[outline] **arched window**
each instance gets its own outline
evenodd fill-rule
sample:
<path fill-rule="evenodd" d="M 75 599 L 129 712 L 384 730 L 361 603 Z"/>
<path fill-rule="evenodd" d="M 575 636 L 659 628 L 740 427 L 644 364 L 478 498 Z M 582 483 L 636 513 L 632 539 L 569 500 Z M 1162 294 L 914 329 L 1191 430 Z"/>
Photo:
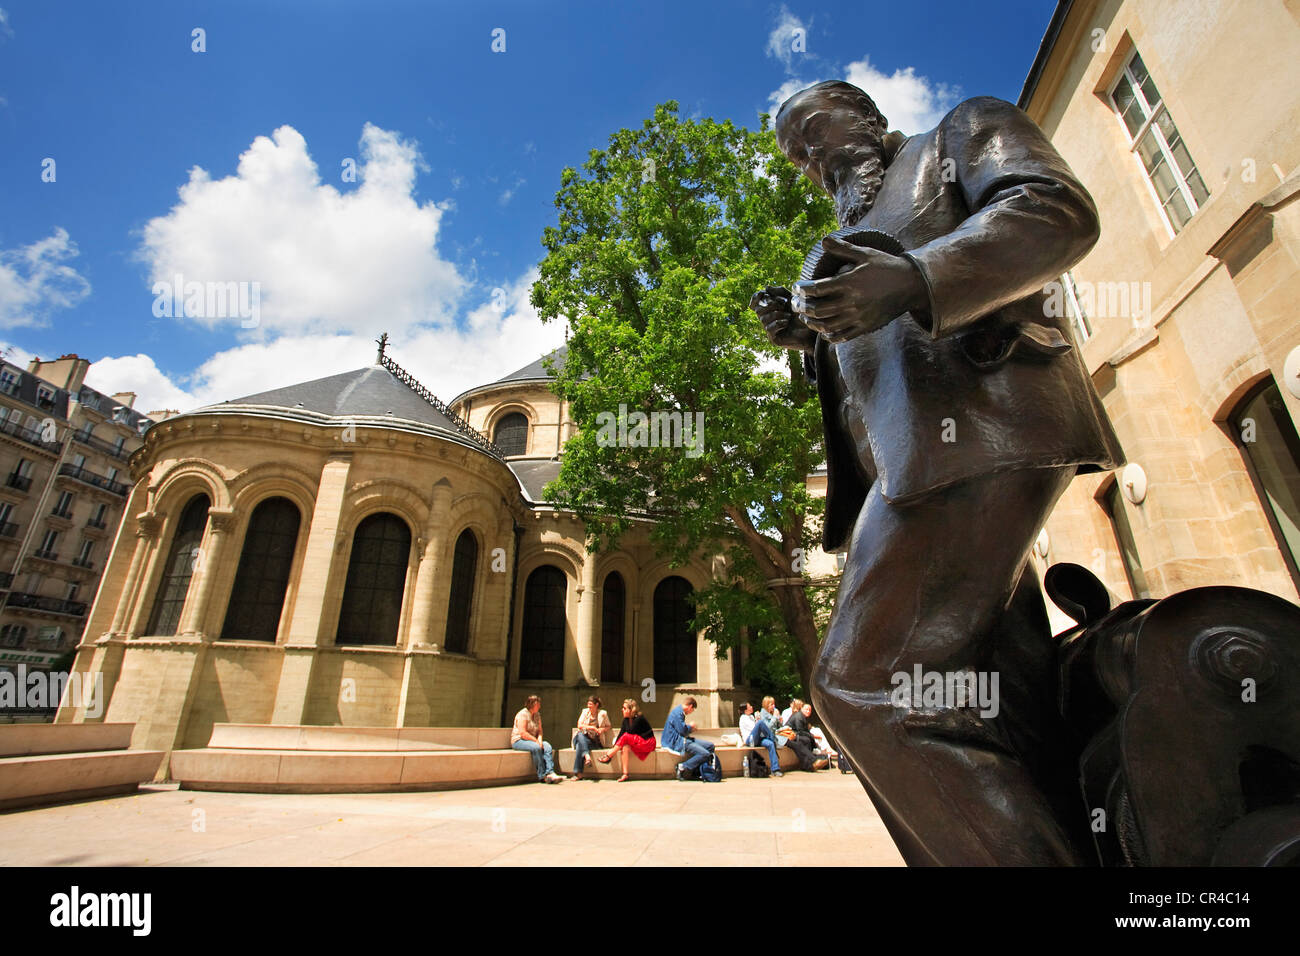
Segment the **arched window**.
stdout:
<path fill-rule="evenodd" d="M 406 579 L 410 558 L 411 534 L 403 519 L 390 513 L 378 513 L 365 518 L 355 530 L 335 644 L 380 645 L 396 645 Z"/>
<path fill-rule="evenodd" d="M 178 626 L 192 575 L 198 562 L 200 548 L 206 525 L 210 499 L 205 493 L 191 498 L 183 510 L 175 530 L 146 633 L 150 635 L 175 635 Z"/>
<path fill-rule="evenodd" d="M 1300 583 L 1300 438 L 1276 382 L 1270 376 L 1256 387 L 1238 404 L 1229 421 L 1234 439 L 1241 450 L 1283 556 L 1294 579 Z"/>
<path fill-rule="evenodd" d="M 554 566 L 546 565 L 535 569 L 528 577 L 525 590 L 519 676 L 521 680 L 563 680 L 564 649 L 566 622 L 565 607 L 567 578 L 564 573 Z"/>
<path fill-rule="evenodd" d="M 261 502 L 251 515 L 221 635 L 221 640 L 246 640 L 275 641 L 278 631 L 300 526 L 300 512 L 292 502 L 282 497 L 273 497 Z"/>
<path fill-rule="evenodd" d="M 460 534 L 455 545 L 444 649 L 451 652 L 466 653 L 469 645 L 470 617 L 478 555 L 478 543 L 473 533 L 468 528 Z"/>
<path fill-rule="evenodd" d="M 623 579 L 618 572 L 611 572 L 605 579 L 602 597 L 602 627 L 600 681 L 622 682 L 625 627 L 625 588 Z"/>
<path fill-rule="evenodd" d="M 673 576 L 664 579 L 656 588 L 654 594 L 654 674 L 656 682 L 668 684 L 691 684 L 697 680 L 697 634 L 689 627 L 695 611 L 689 599 L 693 589 L 684 578 Z"/>
<path fill-rule="evenodd" d="M 504 416 L 497 424 L 494 431 L 493 441 L 506 456 L 525 454 L 527 450 L 528 428 L 528 419 L 522 413 L 511 413 Z"/>

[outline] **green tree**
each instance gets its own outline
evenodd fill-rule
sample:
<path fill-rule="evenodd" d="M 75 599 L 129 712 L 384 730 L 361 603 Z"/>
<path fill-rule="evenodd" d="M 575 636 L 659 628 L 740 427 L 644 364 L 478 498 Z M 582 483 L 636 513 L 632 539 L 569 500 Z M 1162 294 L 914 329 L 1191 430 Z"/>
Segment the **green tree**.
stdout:
<path fill-rule="evenodd" d="M 749 639 L 752 661 L 747 680 L 789 694 L 796 676 L 806 683 L 817 656 L 819 614 L 830 595 L 796 581 L 813 540 L 807 521 L 823 507 L 806 489 L 805 478 L 823 458 L 819 407 L 794 354 L 772 346 L 747 303 L 756 289 L 789 283 L 810 246 L 834 226 L 832 207 L 779 152 L 765 114 L 759 132 L 710 120 L 681 120 L 676 102 L 660 105 L 639 130 L 620 129 L 605 150 L 593 150 L 581 170 L 565 168 L 556 200 L 559 226 L 546 228 L 542 241 L 547 252 L 531 297 L 543 320 L 568 320 L 568 360 L 556 372 L 555 389 L 568 403 L 579 433 L 567 443 L 559 477 L 547 490 L 549 500 L 580 514 L 595 550 L 611 549 L 638 516 L 654 518 L 651 539 L 661 555 L 680 565 L 696 554 L 725 554 L 728 570 L 696 596 L 696 622 L 721 651 Z M 703 413 L 703 428 L 691 447 L 649 447 L 633 413 Z M 622 414 L 627 441 L 611 446 L 618 434 L 609 422 Z"/>

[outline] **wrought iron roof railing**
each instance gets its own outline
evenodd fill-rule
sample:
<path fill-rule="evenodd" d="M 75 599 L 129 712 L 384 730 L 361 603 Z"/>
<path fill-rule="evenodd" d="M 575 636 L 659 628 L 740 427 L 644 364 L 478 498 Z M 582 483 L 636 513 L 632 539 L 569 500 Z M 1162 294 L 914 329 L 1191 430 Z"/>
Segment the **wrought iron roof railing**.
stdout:
<path fill-rule="evenodd" d="M 413 391 L 432 406 L 450 422 L 456 430 L 476 445 L 495 457 L 504 461 L 505 456 L 500 448 L 493 442 L 474 428 L 466 421 L 451 411 L 449 407 L 408 372 L 385 354 L 379 356 L 381 365 L 389 371 Z"/>

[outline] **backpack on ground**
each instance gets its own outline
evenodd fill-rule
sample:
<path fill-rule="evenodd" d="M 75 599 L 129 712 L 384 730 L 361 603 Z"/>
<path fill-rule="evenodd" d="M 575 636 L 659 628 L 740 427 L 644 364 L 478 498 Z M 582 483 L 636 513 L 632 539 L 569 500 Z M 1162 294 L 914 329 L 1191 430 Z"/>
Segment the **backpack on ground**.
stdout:
<path fill-rule="evenodd" d="M 765 778 L 770 776 L 770 772 L 765 761 L 764 757 L 757 753 L 753 753 L 749 755 L 750 769 L 749 776 L 752 778 Z"/>
<path fill-rule="evenodd" d="M 699 766 L 698 770 L 699 774 L 699 779 L 703 782 L 720 782 L 722 779 L 722 769 L 720 761 L 715 753 L 710 755 L 710 759 Z"/>

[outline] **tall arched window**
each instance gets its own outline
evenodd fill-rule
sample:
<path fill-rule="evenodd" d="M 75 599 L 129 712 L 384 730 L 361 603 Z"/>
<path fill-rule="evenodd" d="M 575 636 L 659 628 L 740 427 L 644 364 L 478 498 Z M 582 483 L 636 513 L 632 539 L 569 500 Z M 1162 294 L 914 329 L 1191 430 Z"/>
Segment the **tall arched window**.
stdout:
<path fill-rule="evenodd" d="M 473 532 L 467 529 L 460 534 L 455 545 L 444 649 L 451 652 L 464 653 L 468 651 L 470 627 L 470 617 L 478 555 L 478 544 Z"/>
<path fill-rule="evenodd" d="M 521 680 L 563 680 L 564 647 L 566 623 L 565 605 L 567 580 L 565 574 L 555 566 L 545 565 L 534 570 L 528 577 L 525 590 L 519 676 Z"/>
<path fill-rule="evenodd" d="M 1229 421 L 1234 439 L 1242 452 L 1284 558 L 1294 579 L 1300 583 L 1300 438 L 1276 382 L 1270 376 L 1249 392 L 1232 414 Z"/>
<path fill-rule="evenodd" d="M 654 674 L 656 682 L 668 684 L 691 684 L 697 680 L 697 635 L 689 626 L 695 612 L 690 600 L 693 588 L 684 578 L 673 576 L 662 580 L 654 591 Z"/>
<path fill-rule="evenodd" d="M 179 623 L 191 578 L 195 569 L 206 525 L 210 499 L 205 493 L 191 498 L 183 509 L 175 530 L 146 633 L 150 635 L 175 635 Z"/>
<path fill-rule="evenodd" d="M 300 526 L 300 512 L 292 502 L 282 497 L 272 497 L 260 503 L 251 515 L 221 635 L 221 640 L 246 640 L 275 641 L 278 631 Z"/>
<path fill-rule="evenodd" d="M 363 520 L 355 531 L 336 638 L 336 644 L 395 645 L 397 637 L 410 554 L 411 536 L 408 526 L 401 518 L 390 513 L 377 513 Z"/>
<path fill-rule="evenodd" d="M 527 449 L 528 429 L 528 419 L 522 413 L 511 413 L 504 416 L 497 424 L 494 431 L 493 441 L 506 456 L 525 454 Z"/>
<path fill-rule="evenodd" d="M 623 682 L 623 661 L 625 629 L 625 588 L 623 579 L 618 572 L 611 572 L 605 579 L 602 597 L 602 625 L 600 681 Z"/>

